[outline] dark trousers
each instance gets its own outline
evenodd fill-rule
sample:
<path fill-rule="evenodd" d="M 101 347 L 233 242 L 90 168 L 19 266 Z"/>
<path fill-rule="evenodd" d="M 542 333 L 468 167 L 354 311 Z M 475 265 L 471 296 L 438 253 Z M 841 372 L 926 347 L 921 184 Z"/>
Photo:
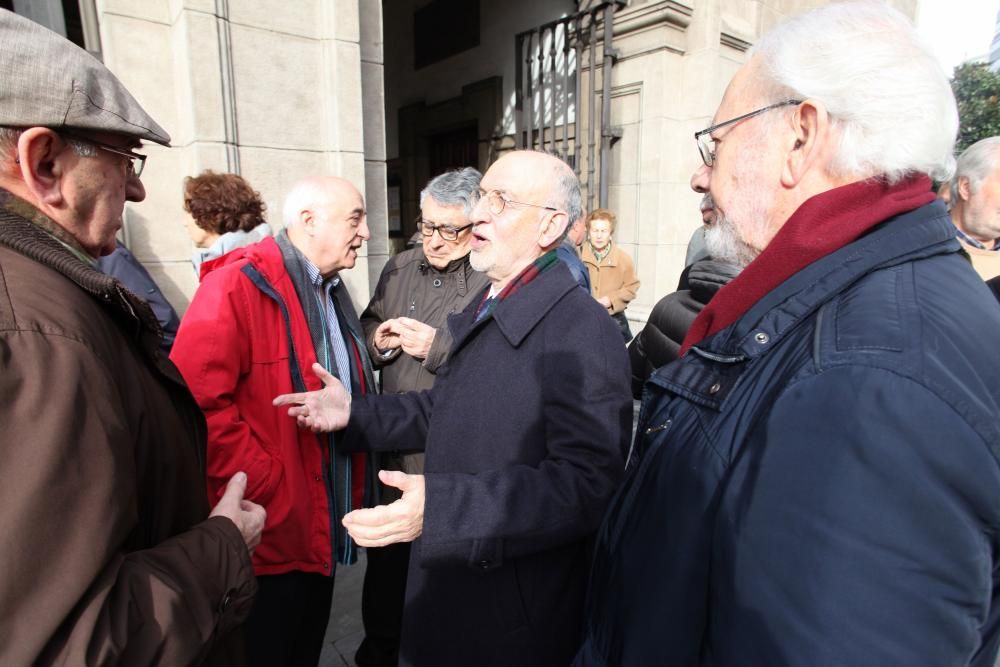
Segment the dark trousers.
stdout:
<path fill-rule="evenodd" d="M 410 543 L 399 543 L 384 547 L 367 549 L 367 563 L 362 593 L 362 618 L 366 635 L 355 656 L 355 662 L 360 667 L 395 667 L 398 663 L 398 657 L 410 547 Z"/>
<path fill-rule="evenodd" d="M 284 574 L 257 576 L 258 590 L 252 610 L 243 628 L 246 645 L 246 663 L 248 667 L 314 667 L 318 664 L 329 619 L 334 582 L 334 577 L 314 573 L 293 572 Z"/>

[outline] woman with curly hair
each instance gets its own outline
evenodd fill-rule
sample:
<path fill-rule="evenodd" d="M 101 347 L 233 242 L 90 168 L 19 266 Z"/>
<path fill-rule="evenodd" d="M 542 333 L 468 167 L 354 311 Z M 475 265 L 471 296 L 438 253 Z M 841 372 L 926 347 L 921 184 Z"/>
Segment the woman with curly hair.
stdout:
<path fill-rule="evenodd" d="M 197 250 L 191 259 L 195 270 L 199 275 L 202 262 L 219 257 L 237 248 L 257 242 L 273 233 L 264 218 L 265 206 L 258 193 L 239 175 L 206 171 L 195 177 L 187 177 L 184 182 L 184 209 L 189 215 L 185 226 Z"/>

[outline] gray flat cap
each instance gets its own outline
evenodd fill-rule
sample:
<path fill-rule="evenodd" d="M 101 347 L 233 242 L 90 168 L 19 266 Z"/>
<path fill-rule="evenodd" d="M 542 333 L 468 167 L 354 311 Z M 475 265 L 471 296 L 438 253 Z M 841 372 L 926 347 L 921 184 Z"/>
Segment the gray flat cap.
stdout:
<path fill-rule="evenodd" d="M 170 137 L 142 108 L 119 80 L 97 59 L 59 35 L 30 20 L 0 9 L 0 125 L 16 127 L 32 127 L 69 128 L 125 134 L 169 146 Z"/>

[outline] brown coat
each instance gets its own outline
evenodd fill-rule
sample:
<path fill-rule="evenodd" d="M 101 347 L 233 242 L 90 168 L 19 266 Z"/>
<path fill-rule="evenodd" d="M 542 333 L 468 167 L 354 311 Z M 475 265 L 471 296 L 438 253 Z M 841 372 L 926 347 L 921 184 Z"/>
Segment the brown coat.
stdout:
<path fill-rule="evenodd" d="M 612 307 L 607 310 L 611 314 L 623 312 L 628 304 L 636 297 L 640 282 L 636 276 L 633 263 L 629 255 L 616 244 L 612 246 L 610 253 L 599 263 L 588 241 L 584 243 L 581 249 L 581 258 L 589 272 L 593 296 L 598 299 L 606 295 L 611 301 Z"/>
<path fill-rule="evenodd" d="M 5 665 L 185 665 L 230 662 L 222 640 L 246 617 L 256 586 L 248 554 L 237 527 L 228 518 L 209 518 L 204 483 L 205 421 L 174 366 L 160 353 L 158 329 L 151 309 L 114 279 L 87 266 L 44 230 L 9 210 L 0 210 L 0 471 L 0 573 L 0 664 Z M 28 205 L 14 199 L 19 211 L 30 216 Z"/>

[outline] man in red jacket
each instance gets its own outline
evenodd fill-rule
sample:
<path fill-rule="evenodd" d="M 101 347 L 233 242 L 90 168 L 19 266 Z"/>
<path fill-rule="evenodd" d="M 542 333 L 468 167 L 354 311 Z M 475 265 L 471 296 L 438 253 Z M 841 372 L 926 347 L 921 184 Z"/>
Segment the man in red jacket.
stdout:
<path fill-rule="evenodd" d="M 361 327 L 339 272 L 354 267 L 359 249 L 369 236 L 363 198 L 355 187 L 341 177 L 306 178 L 292 188 L 283 207 L 285 229 L 275 237 L 231 252 L 202 266 L 203 280 L 178 332 L 172 355 L 208 420 L 208 491 L 213 499 L 234 470 L 248 472 L 247 498 L 266 506 L 269 518 L 253 561 L 260 591 L 245 629 L 249 665 L 317 665 L 328 618 L 336 564 L 355 561 L 355 547 L 341 525 L 341 516 L 360 505 L 365 476 L 363 458 L 335 454 L 333 437 L 300 431 L 292 418 L 270 405 L 273 395 L 320 386 L 310 368 L 316 360 L 332 370 L 355 396 L 374 390 L 374 381 Z"/>

